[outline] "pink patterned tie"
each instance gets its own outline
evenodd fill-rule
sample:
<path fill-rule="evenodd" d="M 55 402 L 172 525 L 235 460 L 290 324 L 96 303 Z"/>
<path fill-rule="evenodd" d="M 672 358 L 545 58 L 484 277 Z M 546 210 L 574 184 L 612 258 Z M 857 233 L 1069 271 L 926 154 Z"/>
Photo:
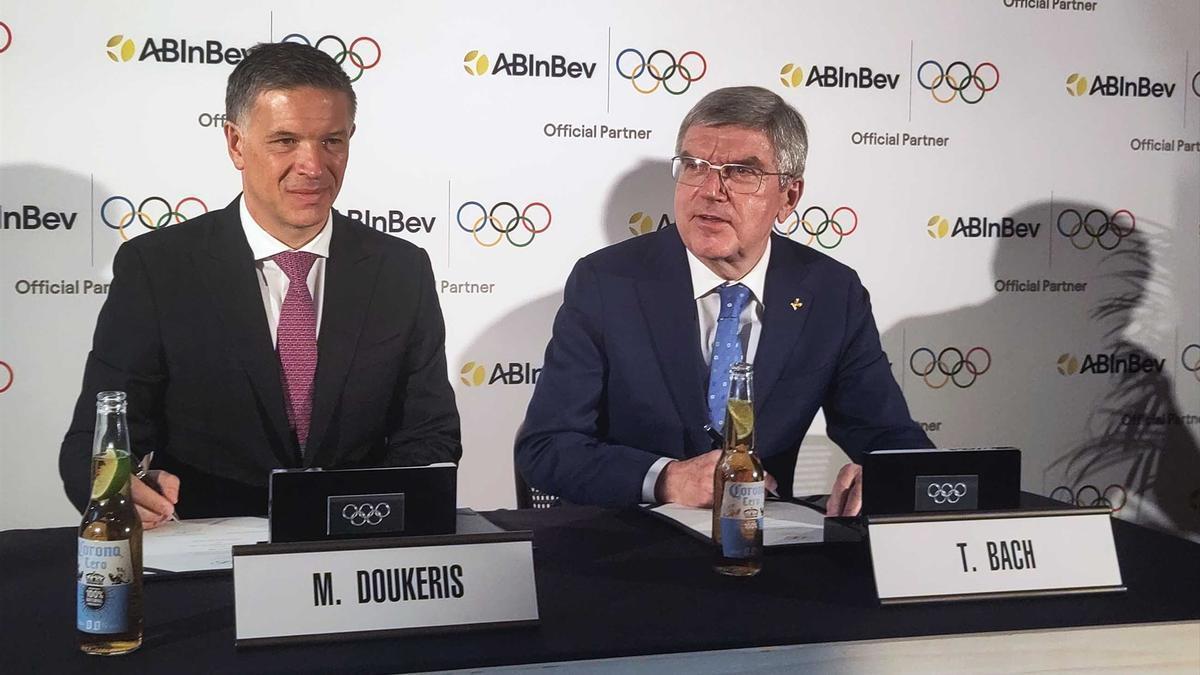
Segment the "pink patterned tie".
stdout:
<path fill-rule="evenodd" d="M 312 404 L 312 390 L 317 361 L 316 314 L 313 299 L 307 285 L 308 274 L 318 255 L 306 252 L 288 251 L 276 255 L 272 258 L 287 276 L 290 282 L 282 306 L 277 328 L 277 351 L 282 366 L 285 400 L 289 422 L 299 441 L 302 453 L 308 439 Z"/>

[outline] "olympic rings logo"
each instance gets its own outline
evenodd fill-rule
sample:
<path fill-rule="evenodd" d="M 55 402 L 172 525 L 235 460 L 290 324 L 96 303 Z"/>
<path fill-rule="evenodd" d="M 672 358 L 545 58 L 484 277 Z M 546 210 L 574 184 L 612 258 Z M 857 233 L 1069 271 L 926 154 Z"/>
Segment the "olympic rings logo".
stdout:
<path fill-rule="evenodd" d="M 11 46 L 13 39 L 12 31 L 6 23 L 0 21 L 0 28 L 2 28 L 5 35 L 3 45 L 0 49 L 0 53 L 5 52 Z"/>
<path fill-rule="evenodd" d="M 1186 346 L 1181 354 L 1181 364 L 1185 370 L 1192 373 L 1199 382 L 1200 380 L 1200 344 L 1193 343 Z M 1194 350 L 1195 354 L 1194 357 L 1188 357 Z"/>
<path fill-rule="evenodd" d="M 360 505 L 356 504 L 346 504 L 342 510 L 342 517 L 355 527 L 360 527 L 366 525 L 373 526 L 378 525 L 389 516 L 392 510 L 390 505 L 384 501 L 376 504 L 365 503 Z"/>
<path fill-rule="evenodd" d="M 1064 485 L 1060 485 L 1052 490 L 1049 496 L 1052 499 L 1082 507 L 1095 506 L 1103 506 L 1111 509 L 1113 513 L 1119 512 L 1125 505 L 1127 500 L 1127 490 L 1123 485 L 1113 484 L 1101 491 L 1093 485 L 1085 485 L 1074 490 Z"/>
<path fill-rule="evenodd" d="M 615 62 L 615 68 L 620 76 L 630 81 L 635 90 L 643 94 L 651 94 L 661 87 L 670 94 L 680 95 L 686 92 L 694 82 L 703 78 L 707 71 L 707 61 L 703 55 L 695 51 L 687 51 L 677 59 L 671 52 L 661 49 L 654 51 L 647 57 L 639 49 L 627 48 L 619 53 Z M 694 57 L 690 67 L 683 62 L 690 57 Z"/>
<path fill-rule="evenodd" d="M 123 241 L 128 241 L 129 236 L 126 232 L 126 226 L 130 225 L 135 217 L 147 230 L 155 230 L 170 225 L 173 217 L 175 224 L 208 212 L 208 208 L 204 202 L 197 197 L 191 196 L 181 199 L 173 206 L 164 197 L 154 196 L 144 198 L 135 209 L 132 201 L 124 196 L 116 195 L 104 200 L 100 210 L 100 216 L 105 225 L 118 231 Z M 115 203 L 122 203 L 128 207 L 117 219 L 112 218 L 113 210 L 108 207 Z M 185 206 L 194 203 L 201 211 L 195 212 L 197 207 L 187 207 L 191 215 L 184 214 Z M 159 204 L 160 208 L 150 209 L 150 204 Z"/>
<path fill-rule="evenodd" d="M 810 236 L 805 244 L 811 246 L 814 241 L 823 248 L 828 249 L 836 248 L 844 238 L 850 235 L 857 229 L 859 221 L 856 211 L 847 206 L 840 206 L 831 213 L 819 206 L 810 206 L 801 214 L 794 210 L 785 222 L 773 225 L 774 231 L 782 236 L 789 237 L 800 228 Z M 843 220 L 838 220 L 841 213 Z M 848 225 L 852 217 L 853 223 Z"/>
<path fill-rule="evenodd" d="M 14 372 L 11 366 L 7 363 L 3 361 L 0 361 L 0 368 L 7 373 L 7 382 L 0 387 L 0 394 L 3 394 L 11 388 L 15 380 Z"/>
<path fill-rule="evenodd" d="M 927 496 L 931 498 L 936 504 L 954 504 L 960 501 L 967 493 L 967 488 L 965 484 L 961 482 L 953 483 L 929 483 L 927 490 Z"/>
<path fill-rule="evenodd" d="M 985 347 L 977 346 L 964 353 L 956 347 L 947 347 L 935 356 L 931 348 L 921 347 L 911 353 L 909 361 L 910 370 L 916 375 L 921 377 L 927 386 L 938 390 L 951 381 L 959 388 L 967 388 L 974 384 L 977 378 L 988 371 L 992 363 L 990 352 Z"/>
<path fill-rule="evenodd" d="M 1191 82 L 1191 86 L 1193 91 L 1196 96 L 1200 97 L 1200 71 L 1197 71 L 1193 76 Z M 11 33 L 10 35 L 10 43 L 11 41 Z M 0 53 L 4 50 L 0 49 Z"/>
<path fill-rule="evenodd" d="M 548 229 L 552 221 L 552 213 L 548 206 L 541 202 L 533 202 L 521 209 L 511 202 L 504 201 L 496 203 L 490 210 L 478 201 L 467 201 L 460 206 L 456 214 L 457 225 L 464 231 L 471 234 L 477 244 L 490 249 L 506 239 L 513 247 L 522 248 L 528 246 L 540 234 Z M 463 214 L 471 206 L 479 209 L 479 217 L 464 221 Z M 480 235 L 486 231 L 485 224 L 496 235 L 491 241 L 485 241 Z M 538 218 L 531 217 L 531 211 Z M 541 216 L 544 212 L 544 222 Z"/>
<path fill-rule="evenodd" d="M 334 35 L 324 35 L 313 44 L 305 35 L 293 33 L 284 37 L 280 42 L 296 42 L 317 48 L 332 56 L 335 62 L 343 66 L 347 60 L 360 71 L 349 79 L 352 84 L 361 78 L 365 71 L 377 67 L 382 55 L 382 51 L 378 42 L 371 37 L 361 36 L 352 41 L 348 47 L 343 39 Z M 375 49 L 374 59 L 368 64 L 363 55 L 355 49 L 362 43 L 368 43 Z M 321 48 L 328 41 L 335 43 L 334 52 L 327 51 Z"/>
<path fill-rule="evenodd" d="M 1114 250 L 1123 239 L 1133 233 L 1136 225 L 1136 218 L 1128 209 L 1118 210 L 1110 217 L 1101 209 L 1093 209 L 1082 215 L 1077 209 L 1066 209 L 1058 215 L 1056 225 L 1059 233 L 1070 239 L 1073 246 L 1080 250 L 1086 250 L 1096 243 L 1104 250 Z M 1086 235 L 1085 244 L 1081 245 L 1076 237 L 1081 234 Z"/>
<path fill-rule="evenodd" d="M 930 91 L 935 101 L 945 104 L 954 101 L 956 97 L 968 104 L 975 104 L 982 100 L 985 94 L 995 89 L 999 85 L 1000 77 L 997 67 L 989 62 L 982 62 L 973 69 L 964 61 L 954 61 L 944 68 L 938 61 L 927 60 L 917 69 L 917 78 L 919 85 Z M 990 85 L 980 73 L 986 68 L 990 69 Z M 936 68 L 937 74 L 931 77 L 932 73 L 927 67 Z M 952 71 L 956 67 L 960 67 L 961 71 Z"/>

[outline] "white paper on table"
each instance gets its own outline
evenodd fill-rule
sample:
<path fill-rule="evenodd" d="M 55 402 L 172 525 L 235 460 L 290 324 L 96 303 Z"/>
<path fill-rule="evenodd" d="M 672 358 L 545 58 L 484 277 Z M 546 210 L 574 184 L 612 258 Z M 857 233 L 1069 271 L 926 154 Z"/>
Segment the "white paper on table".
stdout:
<path fill-rule="evenodd" d="M 268 539 L 268 522 L 266 518 L 256 517 L 229 517 L 169 521 L 154 529 L 145 532 L 143 542 L 143 565 L 148 573 L 175 573 L 226 570 L 232 569 L 232 546 L 262 542 Z"/>
<path fill-rule="evenodd" d="M 764 547 L 799 544 L 822 543 L 824 536 L 824 513 L 814 508 L 789 502 L 767 501 L 765 505 L 764 528 Z M 712 509 L 688 507 L 675 504 L 665 504 L 648 508 L 652 512 L 671 519 L 683 527 L 711 541 L 712 521 Z"/>

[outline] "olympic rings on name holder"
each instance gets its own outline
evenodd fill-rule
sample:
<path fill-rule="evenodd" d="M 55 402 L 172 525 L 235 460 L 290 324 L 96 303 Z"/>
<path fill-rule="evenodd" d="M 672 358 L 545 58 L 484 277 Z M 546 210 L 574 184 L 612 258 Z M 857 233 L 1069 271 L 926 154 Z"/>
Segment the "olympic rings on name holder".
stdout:
<path fill-rule="evenodd" d="M 366 70 L 376 67 L 381 59 L 382 51 L 378 42 L 373 37 L 361 36 L 352 41 L 348 46 L 342 38 L 330 34 L 322 36 L 313 44 L 304 34 L 293 33 L 284 37 L 280 42 L 297 42 L 323 50 L 322 45 L 329 41 L 334 41 L 339 49 L 333 52 L 325 51 L 341 66 L 348 59 L 351 64 L 359 68 L 359 73 L 350 78 L 350 82 L 355 82 L 362 77 Z M 373 45 L 375 52 L 374 59 L 368 64 L 356 48 L 363 42 Z"/>
<path fill-rule="evenodd" d="M 100 209 L 100 215 L 103 223 L 110 228 L 118 231 L 125 242 L 129 239 L 125 229 L 135 218 L 148 230 L 159 229 L 171 224 L 171 219 L 175 218 L 175 223 L 181 223 L 196 215 L 208 212 L 208 208 L 204 202 L 197 197 L 191 196 L 182 199 L 173 206 L 164 198 L 159 196 L 146 197 L 135 209 L 132 201 L 124 196 L 114 195 L 104 201 Z M 110 218 L 109 206 L 115 202 L 123 202 L 128 208 L 115 222 Z M 184 205 L 192 202 L 199 206 L 201 212 L 190 216 L 183 213 Z M 147 212 L 147 207 L 153 203 L 160 203 L 164 209 L 161 214 L 155 215 Z"/>
<path fill-rule="evenodd" d="M 1185 370 L 1192 373 L 1199 382 L 1200 380 L 1200 344 L 1193 343 L 1186 346 L 1181 353 L 1181 364 Z M 1194 352 L 1194 356 L 1188 357 Z"/>
<path fill-rule="evenodd" d="M 931 498 L 936 504 L 954 504 L 967 494 L 967 486 L 963 482 L 952 483 L 930 483 L 927 488 L 927 496 Z"/>
<path fill-rule="evenodd" d="M 11 388 L 15 380 L 15 375 L 11 366 L 7 363 L 3 361 L 0 361 L 0 370 L 7 372 L 6 380 L 2 386 L 0 386 L 0 394 L 3 394 Z"/>
<path fill-rule="evenodd" d="M 782 236 L 789 237 L 800 228 L 810 236 L 805 245 L 811 245 L 814 241 L 824 249 L 835 249 L 843 240 L 857 229 L 859 221 L 857 214 L 850 206 L 840 206 L 830 213 L 820 206 L 810 206 L 801 214 L 794 210 L 786 221 L 773 225 L 774 231 Z M 844 211 L 842 218 L 849 216 L 853 218 L 853 224 L 847 227 L 838 217 Z M 821 237 L 828 232 L 832 233 L 832 243 L 828 243 Z"/>
<path fill-rule="evenodd" d="M 1127 491 L 1124 486 L 1117 484 L 1111 484 L 1101 492 L 1096 486 L 1088 484 L 1074 490 L 1064 485 L 1060 485 L 1052 490 L 1049 496 L 1052 499 L 1082 507 L 1095 506 L 1101 506 L 1109 508 L 1115 513 L 1120 511 L 1125 506 L 1127 499 Z"/>
<path fill-rule="evenodd" d="M 511 202 L 504 201 L 496 203 L 490 210 L 478 201 L 467 201 L 460 206 L 456 214 L 457 225 L 464 231 L 471 234 L 477 243 L 486 248 L 494 247 L 506 239 L 513 247 L 522 248 L 531 244 L 537 235 L 547 230 L 552 222 L 552 213 L 548 206 L 541 202 L 533 202 L 521 209 Z M 477 207 L 480 212 L 479 217 L 471 220 L 469 225 L 463 221 L 463 211 L 469 207 Z M 494 240 L 484 241 L 480 236 L 480 232 L 484 231 L 485 221 L 496 234 Z M 544 212 L 544 224 L 535 221 L 529 213 L 536 208 Z M 519 232 L 518 225 L 522 226 L 524 231 L 528 232 L 528 237 L 521 240 L 514 239 L 513 232 Z M 497 211 L 511 209 L 511 217 L 506 219 L 497 216 Z M 500 215 L 509 216 L 508 212 Z"/>
<path fill-rule="evenodd" d="M 977 378 L 988 371 L 992 363 L 990 352 L 985 347 L 977 346 L 967 351 L 965 355 L 957 347 L 947 347 L 935 356 L 934 352 L 928 347 L 921 347 L 912 352 L 909 359 L 910 370 L 923 379 L 927 386 L 938 390 L 951 381 L 960 388 L 967 388 L 974 384 Z M 936 371 L 942 375 L 941 382 L 936 384 L 930 378 Z"/>
<path fill-rule="evenodd" d="M 684 52 L 678 59 L 670 52 L 661 49 L 654 51 L 647 57 L 638 49 L 628 48 L 621 51 L 616 58 L 615 67 L 620 76 L 630 81 L 635 90 L 643 94 L 650 94 L 656 91 L 660 85 L 669 93 L 680 96 L 689 89 L 692 83 L 703 78 L 707 71 L 707 61 L 703 55 L 695 51 Z M 647 87 L 639 86 L 639 79 L 647 74 L 654 83 Z M 629 59 L 622 60 L 629 54 L 636 55 L 638 62 L 630 69 L 624 68 L 633 62 Z M 692 63 L 691 69 L 683 63 L 690 55 L 698 59 L 700 63 Z M 683 84 L 675 84 L 673 90 L 671 82 L 676 81 L 676 74 Z M 693 75 L 693 70 L 699 66 L 698 74 Z M 669 64 L 665 63 L 664 58 L 670 58 Z M 654 63 L 658 56 L 658 64 Z"/>
<path fill-rule="evenodd" d="M 1082 215 L 1078 210 L 1069 208 L 1062 211 L 1057 218 L 1056 225 L 1059 233 L 1070 239 L 1073 246 L 1080 250 L 1086 250 L 1096 243 L 1104 250 L 1114 250 L 1123 239 L 1132 234 L 1136 226 L 1136 218 L 1128 209 L 1122 209 L 1114 212 L 1110 218 L 1105 212 L 1099 209 L 1093 209 Z M 1086 244 L 1081 246 L 1075 237 L 1081 234 L 1087 234 Z M 1071 225 L 1064 229 L 1064 216 L 1067 216 L 1066 222 Z M 1125 218 L 1123 223 L 1118 223 L 1123 213 Z M 1113 238 L 1104 239 L 1111 232 Z"/>
<path fill-rule="evenodd" d="M 346 504 L 342 510 L 342 517 L 349 522 L 352 526 L 359 527 L 366 525 L 374 526 L 379 524 L 391 514 L 391 505 L 385 502 L 381 502 L 373 505 L 369 503 L 360 504 Z"/>
<path fill-rule="evenodd" d="M 3 46 L 0 46 L 0 53 L 5 53 L 11 45 L 13 41 L 13 35 L 9 26 L 0 20 L 0 29 L 3 29 L 5 37 L 4 36 Z"/>
<path fill-rule="evenodd" d="M 998 86 L 1000 79 L 998 68 L 990 62 L 982 62 L 973 69 L 964 61 L 954 61 L 944 68 L 939 62 L 932 60 L 925 60 L 917 70 L 917 78 L 919 85 L 930 91 L 935 101 L 945 104 L 954 101 L 956 97 L 968 104 L 975 104 L 982 100 L 985 94 L 993 90 Z M 991 84 L 987 83 L 980 73 L 987 67 L 991 70 Z M 930 73 L 926 67 L 935 67 L 938 73 L 927 83 Z M 960 68 L 956 75 L 954 67 Z"/>

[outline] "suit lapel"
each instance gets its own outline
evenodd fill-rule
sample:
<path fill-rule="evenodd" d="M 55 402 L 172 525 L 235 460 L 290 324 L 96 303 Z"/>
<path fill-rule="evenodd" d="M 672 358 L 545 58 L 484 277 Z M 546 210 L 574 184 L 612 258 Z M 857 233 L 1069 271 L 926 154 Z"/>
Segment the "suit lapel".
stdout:
<path fill-rule="evenodd" d="M 798 254 L 796 244 L 778 237 L 773 243 L 764 289 L 762 331 L 755 357 L 754 367 L 755 407 L 760 410 L 803 336 L 803 331 L 811 312 L 813 294 L 804 282 L 808 269 Z"/>
<path fill-rule="evenodd" d="M 707 417 L 704 401 L 704 377 L 703 358 L 699 348 L 698 318 L 685 251 L 677 233 L 672 228 L 653 236 L 660 240 L 645 264 L 645 269 L 652 272 L 637 284 L 640 305 L 650 332 L 657 360 L 681 420 L 693 441 L 693 447 L 707 449 L 709 442 L 703 430 Z"/>
<path fill-rule="evenodd" d="M 253 451 L 262 453 L 265 466 L 295 466 L 293 433 L 289 426 L 284 405 L 279 361 L 273 346 L 251 251 L 241 226 L 239 211 L 239 199 L 235 200 L 219 213 L 210 227 L 204 252 L 197 256 L 198 267 L 213 298 L 216 310 L 227 330 L 229 343 L 243 364 L 259 399 L 259 404 L 279 442 L 268 448 L 253 447 Z"/>
<path fill-rule="evenodd" d="M 310 430 L 305 456 L 305 466 L 317 466 L 322 458 L 338 449 L 323 443 L 339 401 L 366 315 L 378 269 L 379 257 L 371 256 L 363 245 L 355 224 L 335 213 L 329 258 L 326 263 L 322 305 L 322 317 L 318 343 L 318 361 L 313 390 L 313 403 Z"/>

